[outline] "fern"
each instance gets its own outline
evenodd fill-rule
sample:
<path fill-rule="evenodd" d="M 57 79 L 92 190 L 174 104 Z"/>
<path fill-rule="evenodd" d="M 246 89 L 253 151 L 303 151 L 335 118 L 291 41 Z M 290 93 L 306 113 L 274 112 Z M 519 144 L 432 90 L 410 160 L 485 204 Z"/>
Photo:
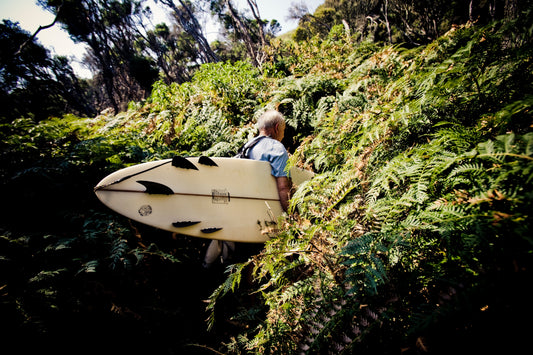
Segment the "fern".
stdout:
<path fill-rule="evenodd" d="M 245 268 L 251 263 L 251 259 L 245 263 L 237 264 L 229 266 L 227 270 L 228 276 L 224 283 L 217 287 L 217 289 L 213 292 L 209 298 L 209 303 L 207 307 L 209 314 L 207 321 L 208 329 L 212 329 L 215 323 L 215 316 L 216 302 L 221 298 L 230 292 L 234 292 L 239 286 L 242 278 L 242 273 Z"/>
<path fill-rule="evenodd" d="M 386 272 L 384 264 L 379 255 L 387 252 L 388 249 L 383 245 L 380 239 L 376 238 L 376 234 L 369 233 L 350 241 L 342 250 L 341 255 L 347 256 L 347 260 L 342 263 L 348 266 L 346 273 L 346 282 L 352 286 L 347 294 L 375 294 L 379 285 L 381 285 L 386 279 Z"/>
<path fill-rule="evenodd" d="M 68 270 L 65 268 L 60 268 L 62 269 L 52 270 L 43 270 L 41 271 L 36 275 L 28 280 L 29 284 L 30 283 L 49 282 L 66 271 Z"/>
<path fill-rule="evenodd" d="M 324 214 L 330 213 L 332 209 L 336 208 L 351 192 L 360 186 L 360 182 L 359 181 L 362 176 L 361 172 L 357 170 L 353 171 L 349 171 L 341 175 L 338 182 L 335 185 L 333 189 L 329 194 L 331 200 L 330 204 Z"/>
<path fill-rule="evenodd" d="M 312 167 L 318 174 L 298 189 L 291 199 L 291 214 L 280 219 L 280 233 L 268 242 L 262 252 L 228 269 L 227 278 L 212 294 L 208 305 L 210 329 L 214 330 L 220 316 L 231 319 L 233 326 L 215 334 L 216 351 L 239 353 L 386 353 L 417 349 L 416 340 L 424 338 L 432 345 L 432 329 L 444 326 L 482 332 L 475 320 L 524 309 L 527 302 L 513 302 L 523 292 L 508 292 L 528 283 L 531 262 L 532 230 L 533 136 L 531 132 L 531 44 L 530 16 L 522 16 L 517 23 L 461 26 L 427 46 L 411 49 L 347 40 L 345 32 L 336 27 L 328 38 L 299 43 L 274 40 L 262 73 L 274 73 L 276 77 L 260 76 L 258 70 L 243 62 L 202 65 L 193 81 L 182 85 L 157 83 L 145 103 L 132 103 L 126 112 L 87 119 L 70 116 L 37 122 L 23 118 L 0 126 L 2 170 L 3 218 L 0 241 L 0 263 L 5 271 L 0 277 L 6 325 L 18 329 L 35 329 L 43 334 L 62 333 L 50 326 L 56 320 L 100 316 L 119 334 L 156 334 L 149 344 L 180 353 L 157 332 L 170 332 L 184 313 L 182 303 L 191 304 L 191 293 L 179 292 L 175 275 L 187 282 L 205 246 L 201 240 L 145 229 L 100 209 L 87 187 L 118 168 L 144 161 L 187 155 L 229 156 L 255 133 L 252 121 L 267 107 L 279 109 L 288 120 L 286 145 L 293 154 L 290 165 Z M 30 208 L 40 230 L 15 223 L 15 207 Z M 62 196 L 65 190 L 83 198 L 61 200 L 62 209 L 49 196 Z M 39 188 L 21 191 L 28 183 Z M 197 337 L 203 342 L 203 327 Z"/>
<path fill-rule="evenodd" d="M 312 280 L 308 279 L 303 279 L 305 280 L 300 280 L 288 286 L 280 295 L 279 300 L 279 304 L 286 304 L 294 301 L 298 298 L 301 299 L 303 295 L 308 295 L 312 292 L 314 288 L 312 282 Z"/>

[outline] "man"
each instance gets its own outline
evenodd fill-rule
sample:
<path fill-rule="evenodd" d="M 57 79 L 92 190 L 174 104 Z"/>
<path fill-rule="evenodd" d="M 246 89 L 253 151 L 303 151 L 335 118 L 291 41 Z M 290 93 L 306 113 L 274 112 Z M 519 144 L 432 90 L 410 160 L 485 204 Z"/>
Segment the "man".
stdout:
<path fill-rule="evenodd" d="M 285 121 L 282 115 L 278 112 L 274 110 L 270 110 L 261 115 L 256 125 L 260 135 L 244 145 L 242 153 L 243 157 L 256 160 L 268 161 L 271 165 L 271 173 L 275 178 L 282 208 L 286 212 L 288 209 L 290 189 L 290 183 L 285 170 L 288 159 L 288 154 L 284 146 L 281 142 L 284 137 L 285 127 Z M 223 241 L 213 240 L 209 246 L 205 256 L 203 266 L 208 269 L 221 255 L 223 262 L 235 251 L 235 243 Z"/>
<path fill-rule="evenodd" d="M 249 159 L 267 161 L 271 163 L 271 173 L 276 179 L 278 192 L 283 210 L 286 212 L 288 208 L 289 195 L 290 191 L 290 182 L 285 171 L 288 158 L 288 154 L 284 146 L 281 142 L 284 137 L 285 127 L 285 122 L 284 118 L 278 111 L 270 110 L 261 115 L 257 122 L 256 126 L 259 131 L 259 136 L 245 145 L 245 153 Z M 246 146 L 253 144 L 252 148 L 246 149 Z"/>

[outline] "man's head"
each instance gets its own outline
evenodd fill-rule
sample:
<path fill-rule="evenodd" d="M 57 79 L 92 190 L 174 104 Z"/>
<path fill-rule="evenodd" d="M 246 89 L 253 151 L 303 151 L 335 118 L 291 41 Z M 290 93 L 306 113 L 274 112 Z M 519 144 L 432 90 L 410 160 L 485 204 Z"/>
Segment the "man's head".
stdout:
<path fill-rule="evenodd" d="M 273 110 L 269 110 L 262 114 L 258 120 L 256 126 L 260 133 L 260 134 L 269 136 L 281 142 L 284 136 L 285 126 L 285 120 L 283 116 L 277 111 Z"/>

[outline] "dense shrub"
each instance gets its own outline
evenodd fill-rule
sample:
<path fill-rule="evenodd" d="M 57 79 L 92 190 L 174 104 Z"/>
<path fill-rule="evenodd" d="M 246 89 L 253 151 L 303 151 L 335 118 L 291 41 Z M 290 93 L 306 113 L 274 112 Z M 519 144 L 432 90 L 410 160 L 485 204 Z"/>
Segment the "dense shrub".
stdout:
<path fill-rule="evenodd" d="M 128 112 L 85 119 L 69 116 L 38 122 L 22 118 L 0 127 L 1 149 L 0 304 L 2 330 L 16 343 L 16 335 L 38 339 L 35 349 L 47 348 L 65 337 L 80 345 L 94 339 L 85 352 L 96 351 L 102 343 L 115 351 L 174 353 L 202 349 L 238 353 L 348 353 L 449 352 L 462 342 L 462 350 L 513 350 L 527 339 L 518 326 L 533 313 L 525 290 L 531 278 L 531 236 L 533 136 L 531 130 L 532 81 L 530 19 L 507 24 L 495 23 L 485 27 L 468 26 L 455 29 L 427 46 L 413 49 L 352 41 L 337 27 L 327 39 L 275 44 L 262 73 L 244 62 L 208 64 L 199 69 L 190 83 L 166 85 L 158 81 L 146 102 L 130 103 Z M 204 272 L 200 267 L 207 241 L 173 235 L 135 224 L 105 209 L 95 198 L 91 187 L 112 171 L 135 163 L 181 155 L 231 156 L 255 132 L 253 121 L 265 108 L 277 108 L 286 115 L 288 125 L 285 143 L 291 153 L 290 164 L 312 169 L 318 174 L 294 193 L 289 214 L 280 220 L 281 233 L 265 244 L 262 252 L 240 253 L 224 278 L 219 270 Z M 205 330 L 203 301 L 209 297 L 209 334 Z M 493 342 L 481 343 L 487 333 Z M 137 346 L 140 337 L 150 340 Z"/>

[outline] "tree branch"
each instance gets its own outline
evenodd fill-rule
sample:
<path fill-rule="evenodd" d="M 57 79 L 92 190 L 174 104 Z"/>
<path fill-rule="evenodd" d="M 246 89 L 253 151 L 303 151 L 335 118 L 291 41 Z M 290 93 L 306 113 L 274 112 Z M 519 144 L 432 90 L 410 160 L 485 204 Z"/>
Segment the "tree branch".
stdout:
<path fill-rule="evenodd" d="M 62 1 L 57 10 L 56 16 L 51 24 L 43 26 L 39 26 L 39 28 L 34 32 L 32 36 L 31 36 L 22 44 L 14 55 L 16 56 L 20 55 L 22 51 L 29 43 L 33 41 L 40 31 L 53 27 L 58 20 L 59 14 L 63 5 L 63 1 Z"/>
<path fill-rule="evenodd" d="M 188 4 L 181 0 L 179 2 L 183 9 L 179 9 L 176 5 L 173 0 L 160 0 L 161 3 L 171 8 L 176 16 L 183 30 L 193 37 L 199 46 L 200 53 L 203 57 L 203 63 L 214 62 L 218 62 L 219 60 L 217 56 L 213 51 L 204 35 L 203 35 L 201 27 L 196 17 Z"/>

